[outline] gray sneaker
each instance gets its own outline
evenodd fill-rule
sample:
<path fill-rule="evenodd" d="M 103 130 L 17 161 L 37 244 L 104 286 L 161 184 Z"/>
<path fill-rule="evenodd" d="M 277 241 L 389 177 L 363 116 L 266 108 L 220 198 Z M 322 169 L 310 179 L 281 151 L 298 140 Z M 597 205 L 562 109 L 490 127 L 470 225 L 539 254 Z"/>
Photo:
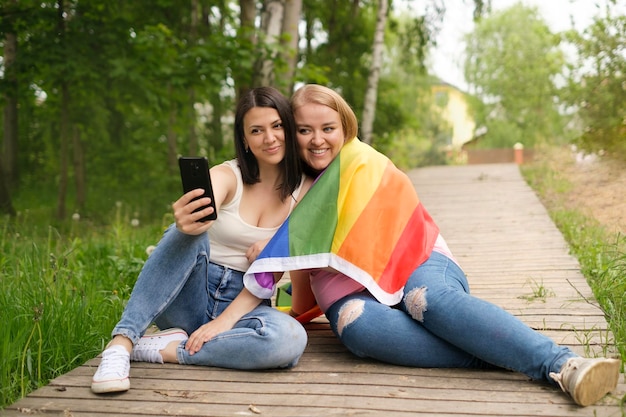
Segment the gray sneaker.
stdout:
<path fill-rule="evenodd" d="M 188 335 L 183 329 L 177 328 L 172 328 L 151 334 L 144 335 L 134 347 L 130 355 L 130 360 L 133 361 L 157 363 L 163 363 L 163 359 L 160 353 L 170 342 L 177 341 L 183 341 L 188 339 Z"/>
<path fill-rule="evenodd" d="M 102 358 L 99 366 L 92 379 L 91 390 L 95 393 L 106 393 L 127 391 L 130 386 L 129 374 L 130 368 L 130 363 L 129 354 L 123 346 L 113 346 L 104 350 L 102 354 Z"/>
<path fill-rule="evenodd" d="M 557 382 L 563 391 L 569 394 L 578 405 L 587 406 L 595 403 L 616 387 L 618 381 L 620 365 L 621 361 L 617 359 L 573 357 L 569 359 L 558 373 L 551 372 L 549 375 L 553 380 Z"/>

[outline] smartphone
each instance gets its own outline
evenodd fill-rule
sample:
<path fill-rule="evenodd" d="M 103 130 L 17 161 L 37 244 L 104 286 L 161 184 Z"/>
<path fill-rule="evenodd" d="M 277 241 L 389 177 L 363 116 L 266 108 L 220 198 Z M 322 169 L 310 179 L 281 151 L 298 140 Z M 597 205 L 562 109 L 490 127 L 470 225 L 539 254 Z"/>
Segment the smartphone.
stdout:
<path fill-rule="evenodd" d="M 217 213 L 214 201 L 213 191 L 210 177 L 208 161 L 206 157 L 179 157 L 179 164 L 184 194 L 194 189 L 201 188 L 204 190 L 204 194 L 196 198 L 192 201 L 205 197 L 209 197 L 212 202 L 207 206 L 203 206 L 193 211 L 196 212 L 210 206 L 214 209 L 213 213 L 198 220 L 199 223 L 217 219 Z"/>

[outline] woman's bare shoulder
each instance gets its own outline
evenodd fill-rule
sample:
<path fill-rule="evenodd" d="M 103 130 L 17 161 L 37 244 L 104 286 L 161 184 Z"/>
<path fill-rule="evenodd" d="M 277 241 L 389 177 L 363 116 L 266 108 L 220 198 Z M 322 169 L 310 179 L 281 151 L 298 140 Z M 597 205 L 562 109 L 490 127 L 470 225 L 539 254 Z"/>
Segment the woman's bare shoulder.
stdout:
<path fill-rule="evenodd" d="M 225 163 L 213 166 L 210 170 L 212 185 L 214 190 L 216 202 L 220 205 L 230 202 L 235 194 L 237 186 L 237 178 L 232 168 Z"/>

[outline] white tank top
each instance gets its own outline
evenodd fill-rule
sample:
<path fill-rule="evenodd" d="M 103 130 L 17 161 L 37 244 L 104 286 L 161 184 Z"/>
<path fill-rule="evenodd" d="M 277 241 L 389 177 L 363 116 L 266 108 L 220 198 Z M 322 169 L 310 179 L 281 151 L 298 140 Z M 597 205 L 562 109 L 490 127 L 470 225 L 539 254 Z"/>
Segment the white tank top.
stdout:
<path fill-rule="evenodd" d="M 243 180 L 236 160 L 230 160 L 223 163 L 232 169 L 237 179 L 237 185 L 235 194 L 230 202 L 221 206 L 216 220 L 208 231 L 210 242 L 210 261 L 229 268 L 245 272 L 250 265 L 245 255 L 248 248 L 258 241 L 271 238 L 279 227 L 269 228 L 262 228 L 248 224 L 239 216 L 239 210 L 243 189 Z M 294 192 L 294 196 L 299 196 L 305 178 L 304 174 L 300 185 Z M 289 213 L 294 209 L 296 198 L 291 198 Z"/>

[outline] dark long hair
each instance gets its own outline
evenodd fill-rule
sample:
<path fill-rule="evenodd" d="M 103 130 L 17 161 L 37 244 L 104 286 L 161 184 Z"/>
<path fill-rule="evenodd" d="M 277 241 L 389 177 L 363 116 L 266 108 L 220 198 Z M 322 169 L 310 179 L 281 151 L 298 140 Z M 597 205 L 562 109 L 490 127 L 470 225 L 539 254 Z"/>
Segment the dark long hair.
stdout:
<path fill-rule="evenodd" d="M 283 125 L 285 140 L 285 156 L 278 166 L 282 169 L 281 176 L 281 182 L 279 186 L 280 194 L 282 200 L 292 195 L 300 184 L 302 176 L 302 164 L 299 158 L 296 137 L 295 121 L 289 100 L 273 87 L 260 87 L 249 90 L 241 97 L 237 105 L 234 124 L 234 136 L 237 160 L 241 170 L 243 182 L 248 185 L 260 182 L 258 162 L 252 152 L 245 151 L 244 117 L 249 110 L 256 107 L 263 107 L 276 109 Z"/>

